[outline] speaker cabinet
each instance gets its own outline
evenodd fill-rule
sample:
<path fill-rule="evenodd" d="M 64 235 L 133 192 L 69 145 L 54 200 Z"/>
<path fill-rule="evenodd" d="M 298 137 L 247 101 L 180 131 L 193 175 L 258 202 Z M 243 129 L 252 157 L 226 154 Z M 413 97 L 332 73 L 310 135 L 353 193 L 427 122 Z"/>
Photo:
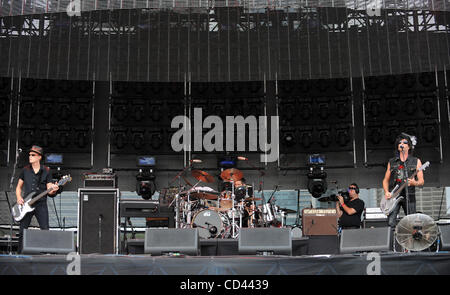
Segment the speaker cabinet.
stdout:
<path fill-rule="evenodd" d="M 238 248 L 239 254 L 255 255 L 259 252 L 272 252 L 277 255 L 292 255 L 292 241 L 290 228 L 242 228 L 240 231 L 238 243 Z"/>
<path fill-rule="evenodd" d="M 439 225 L 440 237 L 441 244 L 440 246 L 440 250 L 442 250 L 446 251 L 450 250 L 450 225 Z"/>
<path fill-rule="evenodd" d="M 147 228 L 145 233 L 144 252 L 156 256 L 171 252 L 194 256 L 198 256 L 200 252 L 198 228 L 189 229 L 191 228 L 174 229 L 170 228 L 169 229 Z"/>
<path fill-rule="evenodd" d="M 23 243 L 22 254 L 39 254 L 43 253 L 60 254 L 66 254 L 71 252 L 75 252 L 75 241 L 74 232 L 70 231 L 62 231 L 40 230 L 25 229 L 23 233 Z"/>
<path fill-rule="evenodd" d="M 117 254 L 119 242 L 118 223 L 118 202 L 120 193 L 118 189 L 96 188 L 80 188 L 78 191 L 79 202 L 78 235 L 78 239 L 77 243 L 80 254 L 100 253 L 105 254 Z"/>
<path fill-rule="evenodd" d="M 381 228 L 352 229 L 346 229 L 342 230 L 340 242 L 340 253 L 342 254 L 346 253 L 365 252 L 377 251 L 379 252 L 386 251 L 390 251 L 391 247 L 392 231 L 390 227 L 385 227 Z"/>

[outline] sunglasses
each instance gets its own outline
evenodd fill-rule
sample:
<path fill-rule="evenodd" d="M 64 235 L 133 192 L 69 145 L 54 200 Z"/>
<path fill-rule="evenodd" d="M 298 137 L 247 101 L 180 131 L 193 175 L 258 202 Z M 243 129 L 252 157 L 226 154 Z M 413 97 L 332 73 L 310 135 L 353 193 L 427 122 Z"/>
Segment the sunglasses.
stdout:
<path fill-rule="evenodd" d="M 401 144 L 408 144 L 408 141 L 400 141 Z"/>
<path fill-rule="evenodd" d="M 36 157 L 40 155 L 37 154 L 29 154 L 30 157 Z"/>
<path fill-rule="evenodd" d="M 349 187 L 349 190 L 356 190 L 356 187 Z"/>

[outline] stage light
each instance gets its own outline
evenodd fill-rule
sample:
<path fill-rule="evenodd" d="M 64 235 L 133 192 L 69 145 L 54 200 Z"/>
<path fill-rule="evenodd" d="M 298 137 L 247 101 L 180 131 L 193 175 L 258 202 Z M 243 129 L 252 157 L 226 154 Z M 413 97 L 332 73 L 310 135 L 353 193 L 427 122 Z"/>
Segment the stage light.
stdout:
<path fill-rule="evenodd" d="M 156 178 L 153 172 L 153 169 L 139 169 L 139 173 L 136 176 L 137 183 L 136 184 L 136 190 L 137 194 L 143 198 L 143 199 L 148 200 L 152 197 L 156 190 L 155 178 Z"/>
<path fill-rule="evenodd" d="M 309 168 L 309 171 L 307 175 L 308 179 L 308 185 L 307 183 L 309 193 L 315 198 L 318 198 L 327 191 L 327 185 L 326 181 L 327 175 L 325 171 L 324 172 L 324 167 L 326 163 L 325 156 L 318 154 L 311 154 L 313 155 L 308 155 L 308 159 L 307 164 Z"/>

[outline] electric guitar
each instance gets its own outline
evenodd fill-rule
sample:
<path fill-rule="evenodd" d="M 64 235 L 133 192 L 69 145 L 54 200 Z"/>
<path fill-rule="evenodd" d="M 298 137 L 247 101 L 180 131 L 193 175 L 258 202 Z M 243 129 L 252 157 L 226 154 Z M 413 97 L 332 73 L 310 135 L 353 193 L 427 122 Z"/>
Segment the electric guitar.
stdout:
<path fill-rule="evenodd" d="M 391 192 L 391 198 L 387 199 L 383 196 L 380 203 L 380 208 L 384 214 L 388 216 L 393 210 L 400 201 L 404 199 L 404 197 L 403 196 L 399 196 L 400 192 L 405 188 L 407 182 L 403 182 L 401 185 L 397 184 Z M 417 170 L 415 172 L 410 179 L 414 179 L 418 172 L 424 170 L 428 167 L 429 167 L 430 163 L 428 161 L 425 163 Z"/>
<path fill-rule="evenodd" d="M 28 194 L 24 200 L 23 206 L 16 203 L 11 210 L 14 220 L 18 222 L 23 219 L 24 216 L 29 212 L 33 211 L 35 208 L 33 207 L 34 203 L 38 201 L 40 199 L 48 194 L 52 189 L 49 189 L 45 191 L 36 196 L 36 192 L 32 192 Z M 71 181 L 72 179 L 70 175 L 64 175 L 58 182 L 58 186 L 62 186 Z"/>

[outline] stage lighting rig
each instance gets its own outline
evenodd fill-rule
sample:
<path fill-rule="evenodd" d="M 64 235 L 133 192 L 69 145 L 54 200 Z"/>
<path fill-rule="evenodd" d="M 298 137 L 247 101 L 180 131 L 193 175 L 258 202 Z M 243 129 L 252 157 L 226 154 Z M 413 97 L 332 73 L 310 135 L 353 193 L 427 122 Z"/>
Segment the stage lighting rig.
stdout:
<path fill-rule="evenodd" d="M 153 170 L 156 164 L 156 159 L 152 156 L 139 156 L 137 159 L 137 166 L 141 167 L 138 174 L 136 176 L 137 183 L 136 184 L 136 193 L 146 200 L 151 199 L 156 190 L 156 186 L 155 181 L 156 177 Z"/>
<path fill-rule="evenodd" d="M 307 164 L 309 168 L 309 171 L 307 175 L 308 179 L 308 190 L 314 198 L 318 198 L 327 191 L 327 182 L 326 184 L 327 173 L 323 170 L 326 163 L 324 155 L 318 154 L 308 155 L 308 160 Z"/>

